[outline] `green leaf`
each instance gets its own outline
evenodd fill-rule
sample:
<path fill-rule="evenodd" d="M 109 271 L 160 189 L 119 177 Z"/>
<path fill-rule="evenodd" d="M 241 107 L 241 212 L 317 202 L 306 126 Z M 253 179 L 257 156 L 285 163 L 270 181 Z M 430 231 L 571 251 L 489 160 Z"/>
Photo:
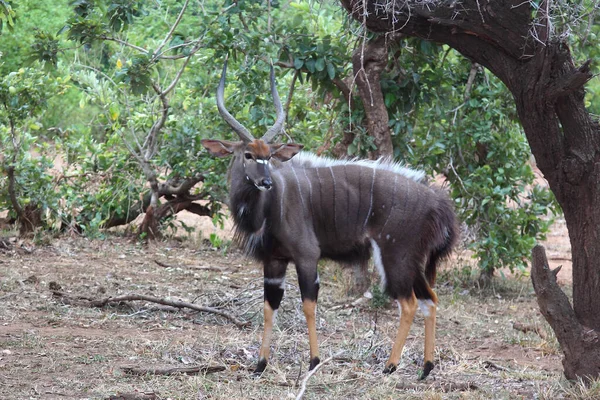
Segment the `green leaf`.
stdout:
<path fill-rule="evenodd" d="M 300 58 L 295 58 L 294 61 L 294 68 L 298 70 L 299 70 L 303 67 L 304 63 L 304 60 Z"/>
<path fill-rule="evenodd" d="M 295 14 L 292 20 L 291 26 L 295 28 L 301 26 L 304 21 L 304 17 L 300 14 Z"/>
<path fill-rule="evenodd" d="M 325 59 L 323 58 L 318 58 L 315 63 L 315 69 L 320 72 L 321 70 L 322 72 L 325 68 Z"/>
<path fill-rule="evenodd" d="M 332 80 L 335 78 L 336 74 L 335 68 L 332 64 L 328 62 L 327 65 L 327 73 L 330 80 Z"/>

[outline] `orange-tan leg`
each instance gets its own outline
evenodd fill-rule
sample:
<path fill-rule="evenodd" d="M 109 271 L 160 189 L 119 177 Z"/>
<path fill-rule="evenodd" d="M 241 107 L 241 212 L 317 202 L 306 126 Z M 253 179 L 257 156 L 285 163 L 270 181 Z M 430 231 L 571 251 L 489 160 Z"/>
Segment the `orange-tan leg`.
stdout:
<path fill-rule="evenodd" d="M 400 306 L 400 324 L 392 350 L 383 373 L 391 373 L 395 371 L 399 362 L 410 328 L 412 324 L 417 307 L 417 300 L 414 291 L 408 299 L 397 299 Z"/>
<path fill-rule="evenodd" d="M 268 360 L 270 352 L 270 345 L 272 333 L 276 311 L 272 309 L 268 301 L 264 301 L 264 328 L 261 347 L 259 353 L 259 361 L 256 369 L 254 374 L 260 374 L 265 370 Z"/>
<path fill-rule="evenodd" d="M 279 307 L 285 291 L 285 277 L 288 261 L 284 259 L 273 259 L 264 264 L 264 328 L 261 347 L 260 347 L 258 364 L 254 372 L 257 375 L 262 374 L 266 368 L 270 352 L 270 344 L 277 311 Z"/>
<path fill-rule="evenodd" d="M 308 328 L 309 341 L 310 353 L 310 363 L 309 370 L 311 370 L 318 365 L 320 361 L 319 357 L 318 342 L 316 328 L 316 310 L 317 302 L 313 300 L 305 299 L 303 302 L 303 310 L 306 320 Z"/>
<path fill-rule="evenodd" d="M 436 320 L 437 296 L 436 296 L 431 300 L 423 301 L 421 305 L 425 321 L 425 334 L 424 357 L 424 363 L 423 370 L 418 379 L 425 379 L 434 367 L 433 359 L 434 359 L 435 340 Z"/>

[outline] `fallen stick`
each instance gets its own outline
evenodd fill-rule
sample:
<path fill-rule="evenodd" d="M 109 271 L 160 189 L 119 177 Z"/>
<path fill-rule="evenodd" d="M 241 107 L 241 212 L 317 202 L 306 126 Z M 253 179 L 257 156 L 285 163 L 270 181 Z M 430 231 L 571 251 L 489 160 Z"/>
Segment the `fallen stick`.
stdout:
<path fill-rule="evenodd" d="M 217 314 L 229 320 L 240 328 L 246 327 L 250 322 L 240 320 L 228 312 L 216 309 L 211 307 L 201 306 L 184 301 L 159 298 L 153 296 L 137 294 L 129 294 L 118 296 L 113 296 L 102 299 L 95 299 L 83 296 L 76 297 L 74 303 L 72 298 L 63 292 L 57 291 L 52 291 L 53 295 L 67 300 L 67 302 L 101 308 L 110 303 L 116 303 L 130 301 L 145 301 L 170 306 L 177 308 L 188 308 L 196 311 Z"/>
<path fill-rule="evenodd" d="M 408 382 L 401 382 L 396 385 L 396 389 L 402 390 L 431 389 L 440 391 L 446 393 L 460 391 L 477 390 L 478 386 L 471 382 L 436 382 L 432 384 Z"/>
<path fill-rule="evenodd" d="M 547 335 L 545 331 L 543 331 L 540 327 L 535 325 L 525 324 L 518 322 L 514 322 L 513 325 L 513 329 L 520 331 L 524 333 L 533 332 L 537 334 L 541 338 L 545 340 L 547 339 Z"/>
<path fill-rule="evenodd" d="M 105 400 L 161 400 L 156 393 L 150 392 L 144 393 L 120 393 L 116 395 L 110 397 Z"/>
<path fill-rule="evenodd" d="M 214 271 L 221 272 L 225 270 L 227 268 L 215 266 L 191 266 L 183 265 L 185 266 L 171 265 L 158 260 L 154 260 L 155 263 L 160 266 L 164 268 L 170 268 L 174 269 L 179 268 L 183 270 L 193 270 Z"/>
<path fill-rule="evenodd" d="M 301 388 L 296 398 L 296 400 L 301 400 L 306 390 L 308 380 L 324 365 L 331 361 L 335 358 L 341 355 L 344 352 L 339 352 L 339 353 L 335 355 L 328 358 L 322 362 L 317 365 L 313 370 L 309 371 L 303 380 L 301 386 Z"/>
<path fill-rule="evenodd" d="M 494 362 L 487 360 L 482 362 L 485 368 L 490 368 L 502 371 L 509 372 L 510 372 L 510 369 L 507 368 L 496 364 Z"/>
<path fill-rule="evenodd" d="M 132 366 L 120 367 L 126 374 L 135 375 L 168 375 L 181 374 L 194 375 L 202 373 L 213 373 L 223 371 L 227 368 L 223 366 L 216 366 L 200 365 L 202 366 L 186 367 L 134 367 Z"/>
<path fill-rule="evenodd" d="M 369 300 L 367 297 L 362 296 L 349 303 L 339 304 L 331 307 L 325 310 L 326 312 L 333 311 L 340 309 L 344 309 L 354 307 L 356 307 Z"/>

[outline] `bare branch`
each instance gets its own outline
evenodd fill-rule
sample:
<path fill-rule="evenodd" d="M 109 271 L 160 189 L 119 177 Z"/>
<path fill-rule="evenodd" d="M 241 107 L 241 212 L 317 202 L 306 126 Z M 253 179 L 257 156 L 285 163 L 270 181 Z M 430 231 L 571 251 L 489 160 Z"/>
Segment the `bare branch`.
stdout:
<path fill-rule="evenodd" d="M 171 83 L 160 95 L 160 96 L 164 96 L 168 94 L 175 87 L 182 75 L 192 56 L 199 50 L 199 47 L 195 47 L 190 53 L 187 57 Z"/>
<path fill-rule="evenodd" d="M 143 367 L 125 366 L 121 368 L 125 374 L 134 375 L 167 375 L 184 374 L 189 375 L 206 374 L 224 371 L 227 367 L 222 366 L 198 365 L 200 366 L 186 367 L 165 367 L 161 368 L 157 367 Z"/>
<path fill-rule="evenodd" d="M 176 20 L 167 34 L 163 40 L 163 41 L 157 48 L 154 53 L 154 57 L 160 53 L 162 49 L 170 39 L 172 36 L 175 30 L 181 21 L 189 3 L 189 0 L 186 0 L 182 7 L 182 8 Z"/>
<path fill-rule="evenodd" d="M 462 392 L 472 390 L 476 390 L 480 388 L 473 382 L 449 382 L 437 381 L 433 384 L 429 383 L 422 383 L 410 382 L 407 381 L 396 384 L 396 389 L 404 391 L 411 390 L 425 390 L 423 389 L 431 390 L 440 391 L 444 393 L 457 392 Z"/>
<path fill-rule="evenodd" d="M 73 302 L 90 307 L 96 307 L 100 308 L 112 303 L 117 303 L 129 301 L 143 301 L 170 306 L 177 308 L 188 308 L 199 312 L 212 313 L 223 317 L 229 320 L 240 328 L 246 327 L 250 323 L 247 321 L 242 321 L 228 312 L 211 307 L 201 306 L 191 303 L 179 300 L 173 300 L 146 295 L 138 294 L 128 294 L 119 296 L 109 297 L 102 299 L 97 299 L 81 296 L 73 298 L 61 291 L 52 291 L 53 296 L 67 301 L 65 302 Z"/>
<path fill-rule="evenodd" d="M 124 40 L 115 37 L 103 35 L 102 34 L 99 38 L 102 40 L 111 41 L 121 44 L 127 47 L 129 47 L 138 51 L 145 54 L 147 54 L 150 52 L 146 49 L 141 47 L 130 43 Z"/>
<path fill-rule="evenodd" d="M 550 19 L 549 10 L 551 0 L 542 0 L 539 6 L 538 11 L 538 21 L 535 25 L 536 38 L 542 44 L 546 45 L 550 37 L 552 29 L 552 23 Z"/>
<path fill-rule="evenodd" d="M 471 66 L 471 68 L 467 82 L 465 86 L 464 102 L 468 101 L 470 98 L 472 88 L 479 66 L 480 65 L 474 62 L 473 62 Z"/>
<path fill-rule="evenodd" d="M 294 74 L 291 82 L 290 87 L 287 98 L 284 110 L 285 115 L 287 121 L 287 118 L 291 104 L 292 99 L 295 88 L 295 84 L 298 76 L 301 72 L 298 70 L 294 70 Z"/>
<path fill-rule="evenodd" d="M 198 183 L 203 182 L 205 178 L 204 175 L 198 173 L 190 178 L 184 179 L 183 181 L 177 182 L 176 181 L 177 185 L 173 184 L 176 182 L 170 181 L 166 182 L 159 185 L 159 192 L 158 192 L 160 196 L 171 195 L 181 195 L 188 194 L 192 187 Z"/>
<path fill-rule="evenodd" d="M 165 94 L 159 86 L 155 83 L 153 83 L 152 86 L 154 90 L 157 94 L 162 104 L 162 109 L 161 114 L 158 120 L 156 120 L 150 129 L 143 146 L 143 149 L 145 149 L 145 153 L 143 156 L 144 161 L 149 161 L 154 155 L 156 151 L 156 146 L 158 134 L 163 127 L 168 117 L 169 108 L 169 104 Z"/>
<path fill-rule="evenodd" d="M 303 397 L 306 390 L 306 386 L 309 379 L 323 366 L 342 354 L 344 352 L 338 352 L 337 354 L 328 358 L 317 365 L 313 370 L 309 371 L 303 380 L 301 386 L 301 388 L 296 398 L 296 400 L 301 400 Z"/>

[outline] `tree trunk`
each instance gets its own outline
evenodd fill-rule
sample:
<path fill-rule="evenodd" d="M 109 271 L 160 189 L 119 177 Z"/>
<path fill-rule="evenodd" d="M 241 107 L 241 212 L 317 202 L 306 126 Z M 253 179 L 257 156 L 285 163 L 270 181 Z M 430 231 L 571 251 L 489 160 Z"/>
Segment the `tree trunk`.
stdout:
<path fill-rule="evenodd" d="M 15 168 L 12 164 L 7 168 L 8 182 L 8 191 L 10 200 L 14 210 L 17 215 L 17 221 L 19 225 L 19 234 L 22 236 L 30 234 L 34 232 L 36 228 L 42 226 L 42 213 L 40 208 L 35 203 L 27 204 L 26 206 L 22 207 L 17 196 Z"/>
<path fill-rule="evenodd" d="M 600 195 L 600 128 L 585 109 L 583 85 L 592 77 L 588 62 L 576 69 L 566 41 L 560 38 L 552 39 L 546 1 L 542 1 L 536 12 L 531 3 L 518 0 L 463 0 L 458 8 L 455 2 L 423 2 L 419 0 L 396 2 L 373 0 L 341 0 L 342 4 L 353 17 L 373 31 L 401 33 L 447 44 L 473 61 L 483 65 L 503 81 L 514 96 L 519 117 L 538 166 L 543 173 L 563 210 L 571 242 L 573 258 L 573 307 L 569 306 L 558 286 L 551 290 L 547 271 L 539 266 L 543 260 L 535 260 L 538 266 L 532 269 L 537 295 L 546 317 L 555 331 L 565 355 L 565 374 L 570 380 L 579 377 L 600 377 L 600 357 L 590 349 L 598 347 L 597 337 L 600 330 Z"/>
<path fill-rule="evenodd" d="M 354 73 L 359 94 L 365 110 L 366 127 L 369 135 L 373 137 L 376 150 L 371 152 L 371 158 L 378 158 L 382 156 L 393 157 L 393 148 L 391 138 L 391 132 L 388 125 L 389 117 L 385 103 L 380 81 L 381 74 L 387 65 L 388 57 L 387 39 L 385 35 L 381 35 L 358 45 L 354 52 L 352 59 Z"/>
<path fill-rule="evenodd" d="M 532 280 L 541 311 L 553 329 L 564 353 L 563 365 L 566 376 L 572 379 L 578 376 L 600 376 L 600 366 L 597 362 L 600 358 L 600 341 L 598 333 L 594 330 L 581 325 L 572 308 L 567 297 L 559 287 L 556 281 L 556 276 L 560 267 L 553 271 L 549 269 L 544 247 L 537 245 L 532 252 Z"/>
<path fill-rule="evenodd" d="M 162 236 L 159 227 L 158 221 L 155 215 L 155 208 L 151 204 L 147 209 L 143 220 L 139 228 L 139 235 L 145 235 L 144 240 L 154 240 Z"/>

